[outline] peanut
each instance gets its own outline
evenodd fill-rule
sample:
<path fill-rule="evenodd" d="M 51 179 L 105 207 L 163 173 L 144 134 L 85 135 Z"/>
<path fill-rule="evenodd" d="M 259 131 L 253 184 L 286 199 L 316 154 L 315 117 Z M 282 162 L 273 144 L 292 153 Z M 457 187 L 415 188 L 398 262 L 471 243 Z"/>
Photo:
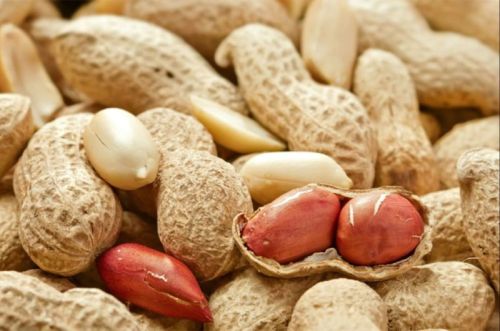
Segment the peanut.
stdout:
<path fill-rule="evenodd" d="M 149 221 L 149 222 L 137 215 L 133 213 L 128 211 L 124 211 L 123 214 L 122 226 L 119 237 L 116 243 L 123 243 L 132 242 L 144 245 L 153 248 L 153 249 L 161 251 L 163 248 L 159 240 L 157 230 L 155 224 Z"/>
<path fill-rule="evenodd" d="M 300 298 L 294 308 L 291 320 L 287 330 L 290 331 L 313 331 L 328 330 L 332 331 L 355 330 L 378 331 L 387 330 L 388 323 L 386 306 L 378 294 L 364 283 L 354 280 L 340 278 L 317 283 L 305 292 Z"/>
<path fill-rule="evenodd" d="M 121 207 L 111 188 L 97 176 L 86 159 L 83 147 L 83 131 L 94 115 L 80 114 L 60 118 L 42 127 L 32 138 L 15 168 L 14 179 L 14 189 L 20 208 L 19 220 L 20 224 L 19 233 L 23 247 L 34 262 L 43 270 L 63 276 L 73 275 L 86 269 L 98 254 L 113 244 L 118 235 L 121 224 Z"/>
<path fill-rule="evenodd" d="M 301 59 L 290 40 L 281 32 L 266 26 L 255 24 L 249 24 L 232 32 L 220 45 L 216 54 L 216 62 L 221 66 L 234 65 L 238 78 L 240 89 L 254 116 L 263 125 L 279 137 L 287 141 L 290 150 L 320 152 L 328 155 L 337 161 L 351 179 L 355 188 L 367 188 L 373 186 L 374 166 L 376 154 L 375 141 L 366 111 L 356 98 L 347 91 L 335 87 L 319 85 L 312 80 Z"/>
<path fill-rule="evenodd" d="M 422 203 L 427 207 L 429 220 L 429 225 L 433 226 L 432 237 L 432 251 L 425 258 L 426 262 L 453 261 L 472 262 L 476 262 L 476 259 L 467 240 L 463 227 L 463 215 L 461 209 L 461 202 L 459 188 L 453 188 L 447 190 L 439 191 L 427 194 L 421 197 Z"/>
<path fill-rule="evenodd" d="M 32 135 L 35 129 L 33 124 L 31 112 L 31 103 L 28 98 L 14 94 L 0 94 L 0 179 L 5 175 L 14 164 Z"/>
<path fill-rule="evenodd" d="M 61 18 L 61 14 L 57 6 L 50 0 L 34 0 L 31 9 L 27 18 L 28 22 L 36 19 L 43 18 Z"/>
<path fill-rule="evenodd" d="M 40 127 L 47 122 L 53 117 L 54 113 L 64 106 L 64 102 L 61 95 L 46 71 L 40 59 L 35 45 L 24 31 L 11 24 L 5 24 L 0 29 L 0 90 L 4 92 L 9 92 L 18 93 L 27 96 L 31 98 L 33 120 L 36 126 Z"/>
<path fill-rule="evenodd" d="M 19 0 L 0 0 L 0 25 L 8 23 L 18 24 L 22 23 L 29 14 L 35 0 L 17 1 Z"/>
<path fill-rule="evenodd" d="M 268 25 L 280 30 L 293 40 L 297 42 L 299 34 L 298 24 L 293 19 L 289 17 L 285 9 L 281 7 L 277 0 L 203 0 L 175 1 L 153 0 L 146 1 L 136 0 L 129 0 L 125 8 L 125 15 L 136 18 L 145 20 L 158 25 L 178 35 L 209 60 L 212 61 L 217 47 L 225 37 L 237 28 L 253 22 L 257 22 Z"/>
<path fill-rule="evenodd" d="M 456 169 L 456 163 L 460 156 L 466 151 L 473 148 L 485 148 L 500 149 L 499 120 L 499 116 L 493 116 L 470 121 L 454 126 L 452 130 L 439 139 L 434 146 L 434 152 L 436 156 L 437 164 L 440 174 L 441 187 L 448 188 L 457 187 L 458 183 Z"/>
<path fill-rule="evenodd" d="M 445 31 L 452 31 L 477 38 L 490 47 L 498 52 L 499 48 L 499 32 L 500 28 L 499 17 L 499 4 L 497 0 L 470 0 L 466 1 L 458 0 L 443 0 L 439 1 L 425 0 L 412 0 L 413 3 L 430 24 L 434 28 Z"/>
<path fill-rule="evenodd" d="M 260 124 L 246 116 L 240 114 L 212 101 L 194 96 L 190 96 L 193 107 L 192 113 L 207 129 L 212 135 L 215 142 L 229 149 L 242 154 L 266 151 L 279 151 L 285 149 L 285 145 L 273 135 L 263 128 Z"/>
<path fill-rule="evenodd" d="M 483 272 L 478 268 L 469 264 L 460 262 L 439 262 L 415 267 L 408 272 L 393 279 L 374 284 L 374 288 L 383 299 L 387 307 L 389 323 L 389 330 L 401 330 L 435 328 L 443 328 L 451 330 L 471 331 L 484 329 L 495 306 L 495 295 L 493 290 L 489 285 Z"/>
<path fill-rule="evenodd" d="M 305 65 L 311 73 L 313 77 L 320 81 L 350 90 L 354 65 L 357 55 L 357 34 L 358 28 L 355 18 L 348 5 L 346 0 L 314 0 L 309 4 L 303 23 L 301 41 L 301 52 Z"/>
<path fill-rule="evenodd" d="M 180 150 L 163 154 L 163 159 L 156 184 L 158 188 L 157 202 L 158 218 L 158 233 L 166 252 L 186 263 L 198 278 L 203 281 L 210 280 L 221 276 L 233 270 L 238 264 L 240 256 L 233 240 L 231 230 L 231 224 L 234 217 L 241 211 L 252 212 L 252 207 L 250 195 L 242 179 L 235 171 L 231 165 L 206 152 L 190 150 Z"/>
<path fill-rule="evenodd" d="M 40 330 L 94 330 L 98 331 L 113 330 L 126 330 L 137 331 L 141 330 L 132 315 L 128 312 L 127 308 L 116 299 L 100 290 L 94 289 L 71 289 L 63 293 L 33 277 L 16 272 L 5 272 L 0 272 L 0 300 L 2 304 L 0 308 L 0 325 L 7 326 L 10 331 Z"/>
<path fill-rule="evenodd" d="M 82 92 L 93 100 L 109 107 L 123 108 L 135 113 L 139 113 L 150 108 L 164 106 L 189 114 L 191 110 L 189 99 L 191 93 L 211 99 L 241 113 L 247 113 L 245 105 L 235 86 L 219 76 L 215 72 L 205 60 L 180 38 L 169 32 L 151 24 L 127 18 L 103 15 L 78 18 L 67 23 L 53 39 L 51 44 L 54 57 L 65 80 L 76 89 Z M 106 76 L 102 73 L 113 73 Z"/>
<path fill-rule="evenodd" d="M 246 160 L 239 170 L 248 188 L 253 199 L 260 204 L 264 204 L 269 203 L 283 194 L 293 189 L 304 186 L 311 183 L 318 183 L 332 185 L 336 187 L 348 189 L 352 187 L 352 182 L 341 167 L 331 158 L 321 153 L 307 152 L 280 152 L 278 153 L 261 153 Z"/>
<path fill-rule="evenodd" d="M 348 0 L 355 14 L 360 28 L 360 49 L 379 48 L 392 53 L 397 56 L 406 64 L 417 89 L 418 99 L 421 104 L 437 108 L 478 107 L 485 116 L 498 113 L 500 92 L 499 81 L 499 68 L 498 53 L 476 40 L 472 38 L 454 33 L 446 32 L 437 33 L 432 31 L 425 20 L 410 1 L 404 0 Z"/>
<path fill-rule="evenodd" d="M 318 276 L 293 279 L 279 279 L 267 277 L 259 274 L 254 269 L 250 268 L 237 274 L 231 281 L 217 289 L 210 297 L 209 304 L 212 310 L 214 319 L 212 323 L 206 325 L 206 331 L 258 331 L 263 330 L 286 331 L 295 304 L 303 292 L 320 280 Z"/>
<path fill-rule="evenodd" d="M 132 313 L 140 327 L 145 331 L 201 331 L 201 324 L 191 320 L 183 319 L 168 318 L 163 316 L 146 311 L 140 311 Z"/>
<path fill-rule="evenodd" d="M 0 271 L 5 270 L 12 270 L 21 271 L 33 267 L 33 263 L 29 257 L 23 249 L 18 233 L 18 206 L 15 196 L 11 193 L 0 194 Z"/>
<path fill-rule="evenodd" d="M 339 198 L 333 193 L 313 187 L 309 188 L 292 190 L 260 209 L 244 227 L 242 233 L 242 237 L 246 244 L 255 254 L 278 261 L 283 264 L 301 259 L 315 252 L 322 251 L 332 246 L 334 238 L 334 234 L 340 209 Z"/>
<path fill-rule="evenodd" d="M 359 58 L 355 73 L 354 91 L 368 111 L 374 128 L 376 132 L 378 149 L 375 176 L 375 186 L 392 185 L 401 186 L 417 194 L 425 194 L 439 189 L 438 173 L 430 142 L 419 120 L 419 113 L 418 102 L 413 82 L 405 65 L 395 56 L 387 52 L 379 50 L 367 50 Z"/>
<path fill-rule="evenodd" d="M 123 300 L 166 316 L 191 319 L 202 322 L 208 322 L 212 320 L 212 316 L 206 300 L 193 274 L 182 262 L 170 256 L 142 245 L 130 243 L 125 243 L 112 248 L 99 257 L 97 264 L 99 273 L 110 292 Z"/>
<path fill-rule="evenodd" d="M 251 214 L 238 214 L 233 221 L 233 237 L 239 250 L 250 265 L 265 275 L 281 278 L 301 277 L 328 272 L 337 272 L 363 281 L 377 281 L 392 278 L 409 270 L 414 266 L 431 250 L 431 230 L 428 224 L 427 211 L 418 198 L 406 190 L 396 187 L 385 187 L 369 190 L 345 190 L 323 185 L 312 184 L 286 194 L 284 198 L 277 201 L 276 206 L 265 206 Z M 257 240 L 279 238 L 283 235 L 286 240 L 286 245 L 301 245 L 303 240 L 306 244 L 300 250 L 304 252 L 315 246 L 309 239 L 323 237 L 322 231 L 329 231 L 323 222 L 320 230 L 314 230 L 310 233 L 301 227 L 298 231 L 292 231 L 284 226 L 287 219 L 294 221 L 288 223 L 293 230 L 302 224 L 306 227 L 310 217 L 320 215 L 322 210 L 330 210 L 325 205 L 320 208 L 310 208 L 311 202 L 321 194 L 300 196 L 299 192 L 307 192 L 312 189 L 336 195 L 344 206 L 338 219 L 339 224 L 335 232 L 336 244 L 325 249 L 285 264 L 271 258 L 267 258 L 254 253 L 250 244 L 245 242 L 245 237 L 250 237 L 245 231 L 247 224 L 251 224 L 263 211 L 271 210 L 270 216 L 265 215 L 270 224 L 268 234 L 255 236 Z M 286 256 L 287 247 L 282 247 L 276 257 Z M 295 222 L 295 215 L 303 215 L 302 222 Z M 284 219 L 275 221 L 273 213 Z M 375 222 L 368 221 L 373 216 L 373 211 L 377 212 L 374 218 Z M 267 226 L 259 225 L 263 229 L 267 230 Z M 269 244 L 272 248 L 273 241 L 269 240 Z M 290 253 L 298 253 L 294 248 Z M 387 227 L 386 222 L 390 224 L 393 228 Z M 273 230 L 274 223 L 279 225 Z M 381 221 L 380 216 L 387 217 Z M 350 221 L 355 218 L 353 226 Z M 406 221 L 402 224 L 400 218 Z M 304 199 L 304 204 L 299 199 Z M 340 223 L 345 223 L 341 228 Z"/>
<path fill-rule="evenodd" d="M 457 163 L 457 174 L 460 185 L 461 207 L 463 215 L 463 228 L 471 248 L 482 267 L 490 278 L 498 294 L 499 290 L 500 236 L 499 224 L 500 220 L 499 207 L 499 152 L 491 149 L 472 149 L 462 154 Z"/>
<path fill-rule="evenodd" d="M 151 135 L 142 122 L 133 115 L 121 109 L 115 108 L 107 108 L 97 113 L 85 129 L 83 139 L 86 155 L 89 161 L 100 176 L 112 186 L 126 190 L 133 190 L 152 183 L 155 179 L 158 172 L 160 153 Z"/>
<path fill-rule="evenodd" d="M 80 102 L 63 108 L 57 113 L 55 117 L 58 118 L 64 116 L 71 115 L 88 112 L 89 113 L 94 113 L 94 114 L 106 108 L 106 107 L 96 103 L 92 102 Z"/>
<path fill-rule="evenodd" d="M 355 265 L 375 265 L 392 263 L 401 259 L 410 254 L 420 242 L 424 229 L 424 223 L 419 212 L 410 201 L 399 195 L 380 192 L 375 192 L 357 196 L 350 200 L 343 206 L 339 217 L 336 235 L 336 247 L 342 258 Z"/>

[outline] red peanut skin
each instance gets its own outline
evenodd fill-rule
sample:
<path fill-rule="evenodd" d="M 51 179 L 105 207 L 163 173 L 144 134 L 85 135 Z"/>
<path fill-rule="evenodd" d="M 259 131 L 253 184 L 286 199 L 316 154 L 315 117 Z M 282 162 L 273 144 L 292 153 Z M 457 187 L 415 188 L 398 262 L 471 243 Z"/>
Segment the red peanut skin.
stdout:
<path fill-rule="evenodd" d="M 373 192 L 352 199 L 342 208 L 338 222 L 338 227 L 336 237 L 336 247 L 342 258 L 352 264 L 370 266 L 395 262 L 410 254 L 420 242 L 424 229 L 424 223 L 421 216 L 415 207 L 405 198 L 397 194 L 390 194 L 379 192 Z"/>
<path fill-rule="evenodd" d="M 306 187 L 290 191 L 262 208 L 258 212 L 244 227 L 242 236 L 248 247 L 257 255 L 273 259 L 281 263 L 286 263 L 296 261 L 315 252 L 323 251 L 333 245 L 336 223 L 340 209 L 340 202 L 336 194 L 317 188 Z"/>
<path fill-rule="evenodd" d="M 170 317 L 185 318 L 201 322 L 207 322 L 212 321 L 212 316 L 206 299 L 200 288 L 196 278 L 184 263 L 164 253 L 139 244 L 131 243 L 126 243 L 114 247 L 102 254 L 97 261 L 97 267 L 100 275 L 108 290 L 114 295 L 122 300 L 157 313 Z"/>

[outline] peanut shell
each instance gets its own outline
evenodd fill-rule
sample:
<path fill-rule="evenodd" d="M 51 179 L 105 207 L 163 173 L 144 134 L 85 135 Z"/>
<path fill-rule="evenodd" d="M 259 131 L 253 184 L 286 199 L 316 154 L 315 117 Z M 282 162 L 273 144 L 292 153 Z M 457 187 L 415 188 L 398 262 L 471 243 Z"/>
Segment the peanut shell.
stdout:
<path fill-rule="evenodd" d="M 462 154 L 457 163 L 457 174 L 460 185 L 461 207 L 463 215 L 463 228 L 469 243 L 482 268 L 487 273 L 498 294 L 499 290 L 500 242 L 499 181 L 499 152 L 491 149 L 472 149 Z"/>
<path fill-rule="evenodd" d="M 222 66 L 234 65 L 238 77 L 239 87 L 255 118 L 277 136 L 288 142 L 289 150 L 320 152 L 328 155 L 337 161 L 357 188 L 367 188 L 372 187 L 374 175 L 374 166 L 376 155 L 376 143 L 366 111 L 356 97 L 345 90 L 331 86 L 326 86 L 315 83 L 311 78 L 293 44 L 283 33 L 272 28 L 257 24 L 249 24 L 232 32 L 220 45 L 216 54 L 216 62 Z"/>
<path fill-rule="evenodd" d="M 373 287 L 382 298 L 387 306 L 389 322 L 389 330 L 413 330 L 429 328 L 441 328 L 460 331 L 468 331 L 483 330 L 487 325 L 489 318 L 495 307 L 495 293 L 489 285 L 484 273 L 478 268 L 470 264 L 459 262 L 439 262 L 416 267 L 394 279 L 374 284 Z"/>
<path fill-rule="evenodd" d="M 69 22 L 53 39 L 51 44 L 54 56 L 62 74 L 69 84 L 95 101 L 110 107 L 122 108 L 137 114 L 153 107 L 170 107 L 180 112 L 190 114 L 189 94 L 193 93 L 213 100 L 242 113 L 247 113 L 244 101 L 233 84 L 219 76 L 203 58 L 180 38 L 169 32 L 151 24 L 128 18 L 104 15 L 83 17 Z"/>
<path fill-rule="evenodd" d="M 96 174 L 87 160 L 83 148 L 83 131 L 92 118 L 92 114 L 79 114 L 60 118 L 44 126 L 33 136 L 18 163 L 14 175 L 14 189 L 20 208 L 19 220 L 20 224 L 19 233 L 23 247 L 34 262 L 43 270 L 63 276 L 71 276 L 88 268 L 96 256 L 116 242 L 121 225 L 121 206 L 111 188 L 101 179 Z"/>

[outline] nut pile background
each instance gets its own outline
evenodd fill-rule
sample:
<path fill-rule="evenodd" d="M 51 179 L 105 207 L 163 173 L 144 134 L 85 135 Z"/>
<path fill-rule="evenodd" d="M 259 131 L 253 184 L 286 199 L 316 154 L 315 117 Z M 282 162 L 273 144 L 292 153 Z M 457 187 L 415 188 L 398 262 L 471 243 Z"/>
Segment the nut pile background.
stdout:
<path fill-rule="evenodd" d="M 499 0 L 89 0 L 0 0 L 0 330 L 311 331 L 500 330 L 499 309 L 500 228 L 499 196 L 500 101 L 499 52 Z M 391 258 L 378 262 L 382 251 Z"/>

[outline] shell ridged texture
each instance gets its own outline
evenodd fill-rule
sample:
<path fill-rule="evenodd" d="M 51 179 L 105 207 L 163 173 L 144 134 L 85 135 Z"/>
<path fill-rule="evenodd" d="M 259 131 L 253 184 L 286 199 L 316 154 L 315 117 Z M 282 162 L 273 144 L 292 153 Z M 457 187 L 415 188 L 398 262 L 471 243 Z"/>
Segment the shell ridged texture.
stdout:
<path fill-rule="evenodd" d="M 476 260 L 469 244 L 462 226 L 463 219 L 462 218 L 460 192 L 458 188 L 453 188 L 447 190 L 430 193 L 421 197 L 421 201 L 427 208 L 428 212 L 429 224 L 433 227 L 432 236 L 432 251 L 424 258 L 428 262 L 451 261 L 474 262 Z"/>
<path fill-rule="evenodd" d="M 84 153 L 82 134 L 85 127 L 90 121 L 93 115 L 89 114 L 81 114 L 62 117 L 44 126 L 34 135 L 16 167 L 14 175 L 14 189 L 20 208 L 20 221 L 19 235 L 24 248 L 35 263 L 43 270 L 65 276 L 73 275 L 87 268 L 93 261 L 96 256 L 115 242 L 121 225 L 121 207 L 111 188 L 101 179 L 96 174 L 87 160 Z"/>
<path fill-rule="evenodd" d="M 18 233 L 18 214 L 17 201 L 14 195 L 10 193 L 0 194 L 0 270 L 15 270 L 19 271 L 28 269 L 34 265 L 24 250 L 21 244 Z"/>
<path fill-rule="evenodd" d="M 457 161 L 464 151 L 474 148 L 490 148 L 498 150 L 500 148 L 499 121 L 499 115 L 490 117 L 468 121 L 454 126 L 452 130 L 439 139 L 434 146 L 434 150 L 440 174 L 441 186 L 448 188 L 458 186 L 456 170 L 456 165 Z"/>
<path fill-rule="evenodd" d="M 242 93 L 256 119 L 276 135 L 288 142 L 290 150 L 321 152 L 334 158 L 346 172 L 353 182 L 355 188 L 367 188 L 373 186 L 374 166 L 376 155 L 376 142 L 366 111 L 356 97 L 344 90 L 330 86 L 323 86 L 312 81 L 300 57 L 290 40 L 281 32 L 272 28 L 257 24 L 251 24 L 236 30 L 227 37 L 219 47 L 216 54 L 216 60 L 219 65 L 227 66 L 231 60 L 235 68 Z"/>
<path fill-rule="evenodd" d="M 500 239 L 499 184 L 499 152 L 491 149 L 475 149 L 464 152 L 457 163 L 457 172 L 460 185 L 461 205 L 464 218 L 463 227 L 472 250 L 483 268 L 489 276 L 498 293 L 499 291 Z"/>
<path fill-rule="evenodd" d="M 15 162 L 35 130 L 30 109 L 30 100 L 20 95 L 12 94 L 1 94 L 0 97 L 0 176 L 1 179 L 9 169 Z"/>
<path fill-rule="evenodd" d="M 145 20 L 158 25 L 180 36 L 195 48 L 208 59 L 212 60 L 217 47 L 224 38 L 233 30 L 248 23 L 257 22 L 274 27 L 282 31 L 294 41 L 298 41 L 298 24 L 291 18 L 283 7 L 275 0 L 152 0 L 146 1 L 134 0 L 128 2 L 124 12 L 128 16 Z"/>
<path fill-rule="evenodd" d="M 355 280 L 345 279 L 341 278 L 318 283 L 306 291 L 301 297 L 295 306 L 290 324 L 287 331 L 300 331 L 327 330 L 332 331 L 355 330 L 365 330 L 382 331 L 387 330 L 388 323 L 386 306 L 378 294 L 366 284 Z"/>
<path fill-rule="evenodd" d="M 92 99 L 107 106 L 114 106 L 138 113 L 154 107 L 169 107 L 181 112 L 190 113 L 189 93 L 211 99 L 241 113 L 247 113 L 244 102 L 234 85 L 218 75 L 202 57 L 180 38 L 169 32 L 151 24 L 128 18 L 103 15 L 81 17 L 68 24 L 54 38 L 52 45 L 54 56 L 62 74 L 69 84 Z"/>
<path fill-rule="evenodd" d="M 164 154 L 158 177 L 158 196 L 157 200 L 158 210 L 158 230 L 161 241 L 166 251 L 186 263 L 198 278 L 202 280 L 209 280 L 223 275 L 234 269 L 239 260 L 240 256 L 232 237 L 231 227 L 233 218 L 241 211 L 252 212 L 252 204 L 249 192 L 242 179 L 230 164 L 206 152 L 187 150 L 180 150 Z"/>
<path fill-rule="evenodd" d="M 424 194 L 439 189 L 439 180 L 432 148 L 430 142 L 420 121 L 418 103 L 414 85 L 406 67 L 398 58 L 390 53 L 379 50 L 368 50 L 359 58 L 355 74 L 354 91 L 368 111 L 373 125 L 376 130 L 378 147 L 375 180 L 375 186 L 401 186 L 417 194 Z"/>
<path fill-rule="evenodd" d="M 139 331 L 140 329 L 134 319 L 125 306 L 113 297 L 97 289 L 72 289 L 62 293 L 33 277 L 15 272 L 0 272 L 0 279 L 0 321 L 0 330 L 18 331 L 33 330 L 94 330 L 98 331 L 117 330 L 124 330 Z"/>
<path fill-rule="evenodd" d="M 486 115 L 498 113 L 500 92 L 499 81 L 499 68 L 498 53 L 475 39 L 454 33 L 448 32 L 433 32 L 425 20 L 409 0 L 349 0 L 349 4 L 355 13 L 360 31 L 360 49 L 379 48 L 394 53 L 407 65 L 416 87 L 420 103 L 432 107 L 440 108 L 467 107 L 478 107 Z"/>
<path fill-rule="evenodd" d="M 151 134 L 154 140 L 163 152 L 169 152 L 181 149 L 189 149 L 203 151 L 216 155 L 216 148 L 211 135 L 202 124 L 192 117 L 179 113 L 167 108 L 155 108 L 147 111 L 138 115 L 138 119 L 142 122 Z"/>
<path fill-rule="evenodd" d="M 206 325 L 206 331 L 286 331 L 295 304 L 303 293 L 321 279 L 316 276 L 288 280 L 266 277 L 249 268 L 237 274 L 233 280 L 217 289 L 211 296 L 209 302 L 213 314 L 214 322 Z"/>
<path fill-rule="evenodd" d="M 441 328 L 459 331 L 478 331 L 484 329 L 495 306 L 495 294 L 482 271 L 478 268 L 470 264 L 459 262 L 439 262 L 417 267 L 394 279 L 375 284 L 374 288 L 383 299 L 387 306 L 389 322 L 389 330 L 414 330 L 430 328 Z"/>

